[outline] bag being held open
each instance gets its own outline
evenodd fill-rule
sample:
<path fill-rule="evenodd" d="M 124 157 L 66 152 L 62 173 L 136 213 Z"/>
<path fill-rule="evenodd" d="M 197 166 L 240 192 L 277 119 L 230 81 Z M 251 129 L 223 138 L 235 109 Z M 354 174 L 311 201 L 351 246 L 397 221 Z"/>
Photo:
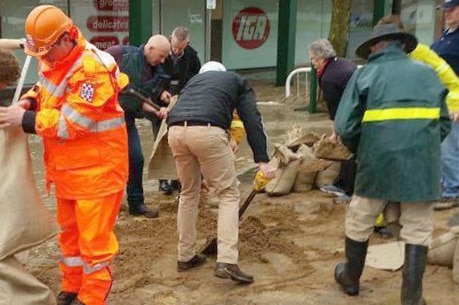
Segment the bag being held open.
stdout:
<path fill-rule="evenodd" d="M 28 249 L 41 243 L 54 235 L 57 228 L 53 217 L 44 205 L 36 187 L 33 175 L 32 164 L 29 151 L 28 141 L 28 137 L 19 126 L 0 130 L 0 166 L 2 170 L 2 178 L 0 184 L 0 207 L 2 211 L 0 214 L 0 260 L 24 250 Z"/>

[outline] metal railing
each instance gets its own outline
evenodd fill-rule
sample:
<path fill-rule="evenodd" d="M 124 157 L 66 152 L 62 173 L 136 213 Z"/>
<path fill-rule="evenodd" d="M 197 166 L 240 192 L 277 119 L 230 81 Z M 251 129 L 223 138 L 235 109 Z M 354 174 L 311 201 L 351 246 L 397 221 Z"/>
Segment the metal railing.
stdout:
<path fill-rule="evenodd" d="M 314 80 L 308 75 L 311 73 L 311 67 L 304 67 L 302 68 L 298 68 L 294 70 L 288 75 L 286 80 L 285 81 L 285 96 L 286 98 L 290 96 L 291 94 L 292 80 L 295 75 L 296 77 L 296 96 L 300 96 L 302 92 L 301 91 L 301 87 L 305 86 L 304 87 L 304 92 L 305 94 L 309 92 L 309 89 L 311 85 L 316 85 L 316 83 L 312 84 L 310 82 Z M 304 80 L 304 84 L 302 84 L 300 77 L 300 73 L 304 73 L 305 75 Z M 357 68 L 360 68 L 364 65 L 358 65 Z"/>
<path fill-rule="evenodd" d="M 303 68 L 298 68 L 292 71 L 287 77 L 285 83 L 285 96 L 286 98 L 290 96 L 291 94 L 291 83 L 294 76 L 296 76 L 296 96 L 300 96 L 300 86 L 302 86 L 300 79 L 300 73 L 305 73 L 305 80 L 304 85 L 305 93 L 308 92 L 309 80 L 309 74 L 311 71 L 311 67 L 301 67 Z"/>

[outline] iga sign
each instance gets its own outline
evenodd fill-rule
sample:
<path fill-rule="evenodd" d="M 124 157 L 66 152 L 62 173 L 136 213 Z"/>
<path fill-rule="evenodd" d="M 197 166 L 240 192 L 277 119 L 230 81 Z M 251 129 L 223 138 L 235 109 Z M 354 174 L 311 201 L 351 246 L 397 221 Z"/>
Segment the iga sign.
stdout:
<path fill-rule="evenodd" d="M 268 39 L 270 31 L 270 22 L 265 12 L 259 8 L 253 7 L 249 7 L 241 10 L 235 17 L 232 22 L 232 31 L 233 37 L 239 46 L 245 49 L 255 49 L 259 47 Z"/>

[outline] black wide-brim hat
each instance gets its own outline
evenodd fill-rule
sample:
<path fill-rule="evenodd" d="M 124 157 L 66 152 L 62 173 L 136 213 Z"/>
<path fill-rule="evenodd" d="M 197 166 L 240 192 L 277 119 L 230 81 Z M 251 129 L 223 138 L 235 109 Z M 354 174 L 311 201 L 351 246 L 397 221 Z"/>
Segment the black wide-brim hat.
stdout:
<path fill-rule="evenodd" d="M 370 39 L 362 43 L 356 50 L 356 55 L 362 58 L 367 59 L 371 53 L 370 47 L 381 41 L 386 40 L 399 40 L 403 46 L 403 50 L 407 53 L 412 52 L 416 47 L 418 43 L 416 37 L 412 35 L 407 33 L 401 32 L 397 25 L 393 24 L 384 24 L 380 25 L 376 25 L 373 30 Z"/>

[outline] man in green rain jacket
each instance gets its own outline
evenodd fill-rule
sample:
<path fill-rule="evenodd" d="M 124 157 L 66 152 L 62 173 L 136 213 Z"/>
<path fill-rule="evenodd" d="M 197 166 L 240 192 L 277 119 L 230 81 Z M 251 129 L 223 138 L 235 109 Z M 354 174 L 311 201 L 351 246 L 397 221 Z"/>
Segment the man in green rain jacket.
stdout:
<path fill-rule="evenodd" d="M 445 98 L 447 91 L 439 81 L 434 71 L 426 65 L 410 60 L 404 52 L 411 52 L 417 45 L 416 37 L 402 32 L 393 24 L 375 26 L 371 38 L 359 46 L 356 51 L 357 55 L 368 60 L 367 65 L 355 72 L 348 84 L 339 105 L 335 121 L 337 132 L 342 142 L 353 152 L 357 154 L 357 171 L 354 195 L 347 211 L 345 227 L 346 238 L 345 245 L 346 262 L 338 264 L 335 269 L 335 279 L 348 295 L 357 295 L 359 291 L 359 280 L 363 270 L 368 243 L 376 217 L 382 212 L 388 201 L 400 202 L 401 215 L 399 220 L 402 227 L 400 235 L 406 244 L 401 299 L 403 305 L 425 305 L 422 295 L 422 279 L 425 268 L 428 246 L 430 242 L 433 228 L 431 216 L 433 201 L 440 199 L 440 144 L 450 130 L 450 123 Z"/>

